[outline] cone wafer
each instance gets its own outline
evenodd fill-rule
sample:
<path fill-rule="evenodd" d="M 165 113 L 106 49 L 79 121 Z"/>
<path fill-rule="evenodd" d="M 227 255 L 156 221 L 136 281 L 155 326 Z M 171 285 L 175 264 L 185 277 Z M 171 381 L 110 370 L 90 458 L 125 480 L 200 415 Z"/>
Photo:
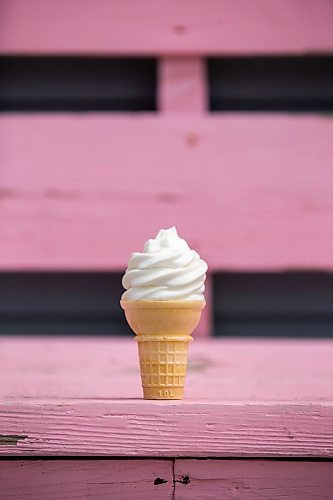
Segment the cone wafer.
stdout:
<path fill-rule="evenodd" d="M 182 399 L 183 395 L 188 357 L 188 345 L 192 339 L 191 334 L 199 322 L 205 301 L 126 301 L 122 300 L 121 305 L 125 312 L 126 318 L 130 326 L 137 336 L 143 394 L 145 399 Z"/>

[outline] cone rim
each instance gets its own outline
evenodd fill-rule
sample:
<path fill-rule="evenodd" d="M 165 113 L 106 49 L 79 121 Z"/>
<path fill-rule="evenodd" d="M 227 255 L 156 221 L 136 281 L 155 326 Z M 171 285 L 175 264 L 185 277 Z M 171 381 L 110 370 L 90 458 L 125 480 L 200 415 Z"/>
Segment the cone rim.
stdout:
<path fill-rule="evenodd" d="M 194 309 L 203 310 L 206 304 L 205 300 L 196 301 L 174 300 L 167 301 L 159 300 L 131 300 L 133 301 L 120 300 L 120 304 L 122 309 L 126 310 L 133 309 L 166 309 L 170 308 L 177 309 Z"/>
<path fill-rule="evenodd" d="M 137 334 L 134 340 L 138 342 L 171 342 L 169 341 L 187 343 L 193 341 L 193 339 L 191 335 L 186 335 L 182 334 L 176 335 L 177 334 L 169 335 L 169 336 L 165 334 L 158 336 L 160 335 L 144 334 Z"/>

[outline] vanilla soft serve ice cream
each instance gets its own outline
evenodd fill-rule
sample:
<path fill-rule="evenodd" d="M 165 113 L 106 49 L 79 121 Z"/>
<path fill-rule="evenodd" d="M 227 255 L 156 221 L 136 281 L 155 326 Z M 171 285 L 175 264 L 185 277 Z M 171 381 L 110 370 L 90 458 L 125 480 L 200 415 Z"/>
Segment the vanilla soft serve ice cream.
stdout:
<path fill-rule="evenodd" d="M 126 290 L 122 296 L 122 301 L 204 301 L 204 295 L 207 264 L 200 257 L 198 253 L 190 248 L 186 241 L 178 236 L 176 228 L 161 229 L 155 239 L 150 239 L 146 242 L 142 253 L 134 252 L 131 256 L 122 283 Z"/>
<path fill-rule="evenodd" d="M 120 303 L 129 325 L 135 334 L 138 347 L 143 394 L 145 399 L 167 399 L 174 400 L 183 398 L 189 343 L 193 340 L 191 335 L 198 324 L 205 305 L 204 294 L 207 265 L 200 257 L 197 252 L 191 249 L 185 240 L 179 237 L 175 227 L 160 230 L 155 239 L 150 239 L 146 242 L 142 253 L 136 252 L 131 255 L 122 283 L 126 290 L 123 294 Z"/>

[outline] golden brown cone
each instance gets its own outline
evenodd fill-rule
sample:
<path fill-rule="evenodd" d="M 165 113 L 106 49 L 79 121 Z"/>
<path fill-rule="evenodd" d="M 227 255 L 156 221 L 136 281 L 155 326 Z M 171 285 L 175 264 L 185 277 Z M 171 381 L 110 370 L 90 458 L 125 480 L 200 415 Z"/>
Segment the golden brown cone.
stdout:
<path fill-rule="evenodd" d="M 199 322 L 205 301 L 141 301 L 121 301 L 121 306 L 124 310 L 129 325 L 136 334 L 138 343 L 142 384 L 145 399 L 182 399 L 185 380 L 188 352 L 188 344 L 192 339 L 191 334 Z"/>

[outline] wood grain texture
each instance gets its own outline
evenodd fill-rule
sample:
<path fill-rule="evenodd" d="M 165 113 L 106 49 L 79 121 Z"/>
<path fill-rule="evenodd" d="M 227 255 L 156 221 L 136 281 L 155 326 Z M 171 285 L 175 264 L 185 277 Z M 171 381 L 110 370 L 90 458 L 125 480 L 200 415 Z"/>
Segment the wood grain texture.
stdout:
<path fill-rule="evenodd" d="M 1 390 L 0 397 L 0 455 L 107 455 L 111 456 L 278 457 L 333 457 L 333 429 L 332 367 L 333 341 L 228 341 L 224 340 L 192 342 L 185 401 L 142 401 L 135 343 L 128 340 L 96 339 L 4 339 L 0 341 Z"/>
<path fill-rule="evenodd" d="M 231 115 L 203 117 L 114 116 L 91 116 L 1 116 L 0 121 L 1 149 L 1 203 L 0 228 L 2 239 L 0 250 L 1 269 L 124 269 L 130 252 L 141 249 L 147 237 L 154 236 L 161 227 L 177 226 L 179 231 L 209 264 L 210 269 L 262 269 L 310 268 L 333 269 L 333 240 L 330 235 L 333 222 L 333 172 L 331 160 L 333 149 L 333 119 L 322 116 Z"/>
<path fill-rule="evenodd" d="M 164 113 L 197 113 L 204 112 L 208 106 L 206 75 L 206 68 L 204 58 L 186 57 L 166 57 L 159 60 L 158 109 Z"/>
<path fill-rule="evenodd" d="M 106 401 L 28 400 L 22 402 L 8 401 L 0 404 L 1 417 L 0 456 L 91 456 L 200 457 L 333 457 L 333 404 L 309 402 L 305 404 L 293 403 L 236 403 L 189 400 L 182 403 L 137 401 L 124 398 Z"/>
<path fill-rule="evenodd" d="M 316 500 L 331 499 L 333 495 L 333 462 L 308 461 L 304 462 L 253 460 L 241 461 L 223 460 L 176 460 L 175 465 L 176 495 L 177 500 L 195 499 L 216 500 L 229 500 L 237 498 L 246 498 L 247 500 L 292 498 L 296 500 Z"/>
<path fill-rule="evenodd" d="M 143 499 L 154 498 L 181 500 L 190 499 L 227 500 L 237 498 L 257 499 L 262 498 L 275 500 L 279 498 L 292 496 L 296 500 L 319 500 L 332 498 L 333 488 L 332 474 L 333 463 L 316 461 L 301 462 L 262 460 L 186 460 L 182 459 L 170 460 L 91 460 L 87 459 L 65 460 L 44 460 L 35 461 L 23 460 L 8 461 L 2 460 L 0 464 L 0 499 L 19 499 L 24 500 L 29 498 L 54 500 L 66 497 L 82 499 L 92 498 L 96 499 L 115 498 L 121 500 L 131 498 Z"/>
<path fill-rule="evenodd" d="M 133 1 L 127 0 L 108 1 L 102 0 L 93 5 L 89 0 L 81 0 L 79 6 L 75 0 L 1 0 L 2 15 L 0 49 L 2 53 L 37 53 L 41 52 L 58 53 L 170 54 L 267 53 L 331 51 L 333 46 L 332 32 L 333 4 L 326 0 L 285 0 L 278 2 L 271 0 L 256 0 L 249 3 L 245 0 L 196 0 L 181 2 L 174 0 L 161 0 L 157 3 L 152 0 Z"/>
<path fill-rule="evenodd" d="M 172 460 L 85 460 L 76 460 L 0 461 L 0 499 L 4 500 L 17 499 L 24 500 L 31 499 L 35 500 L 82 499 L 92 499 L 96 500 L 113 499 L 125 500 L 132 498 L 144 500 L 149 499 L 171 499 L 173 494 Z M 158 484 L 154 484 L 157 478 L 161 479 Z"/>

